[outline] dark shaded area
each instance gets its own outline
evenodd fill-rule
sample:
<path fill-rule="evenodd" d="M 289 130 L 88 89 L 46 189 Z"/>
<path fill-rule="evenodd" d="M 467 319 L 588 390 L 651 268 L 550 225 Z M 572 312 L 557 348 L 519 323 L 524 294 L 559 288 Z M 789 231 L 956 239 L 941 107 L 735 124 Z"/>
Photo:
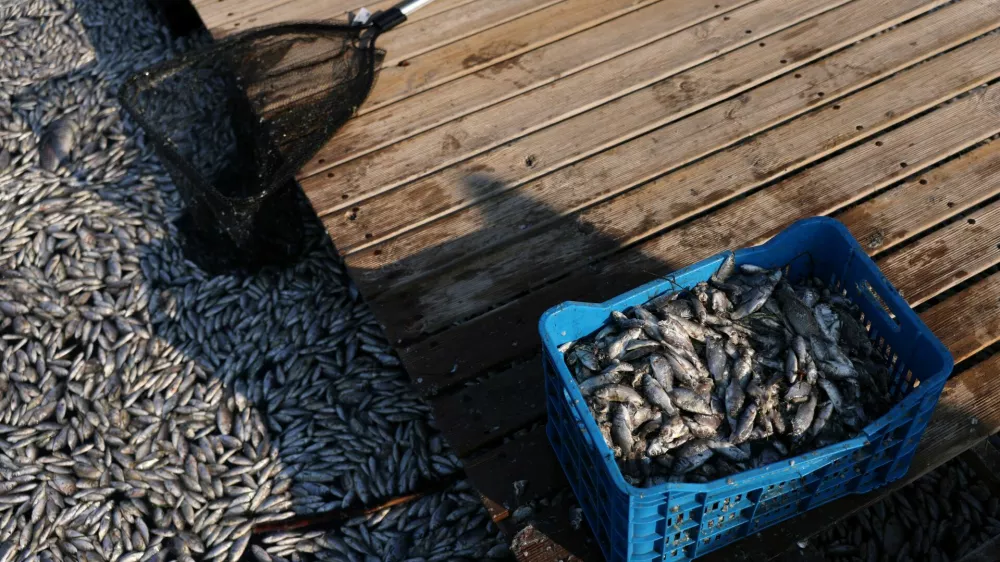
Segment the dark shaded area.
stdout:
<path fill-rule="evenodd" d="M 183 196 L 188 215 L 179 226 L 190 238 L 187 248 L 191 259 L 209 271 L 219 272 L 239 268 L 255 270 L 266 265 L 282 265 L 291 261 L 302 251 L 302 229 L 297 217 L 294 175 L 354 113 L 367 96 L 383 53 L 373 47 L 377 32 L 372 28 L 328 24 L 301 23 L 266 27 L 239 34 L 130 75 L 118 94 L 123 105 L 140 125 Z"/>
<path fill-rule="evenodd" d="M 179 36 L 186 36 L 205 28 L 204 24 L 190 0 L 148 0 L 149 4 L 172 34 Z"/>

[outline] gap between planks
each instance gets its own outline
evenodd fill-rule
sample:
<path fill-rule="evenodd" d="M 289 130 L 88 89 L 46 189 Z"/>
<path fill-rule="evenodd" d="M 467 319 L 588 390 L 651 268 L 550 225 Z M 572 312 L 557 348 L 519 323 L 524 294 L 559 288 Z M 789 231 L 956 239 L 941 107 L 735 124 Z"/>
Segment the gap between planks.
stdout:
<path fill-rule="evenodd" d="M 694 258 L 712 255 L 732 246 L 734 241 L 751 242 L 764 240 L 796 218 L 831 213 L 941 160 L 943 155 L 952 154 L 993 134 L 991 108 L 972 95 L 901 127 L 699 219 L 680 226 L 622 254 L 597 264 L 594 269 L 549 285 L 508 306 L 504 306 L 415 345 L 396 349 L 413 377 L 421 377 L 425 392 L 453 384 L 493 365 L 507 363 L 537 350 L 539 343 L 535 321 L 545 309 L 565 300 L 601 301 L 692 262 Z M 994 190 L 981 186 L 953 191 L 951 198 L 934 200 L 937 206 L 915 211 L 928 222 L 991 196 Z M 994 146 L 972 153 L 992 155 L 978 160 L 969 155 L 959 161 L 970 170 L 961 181 L 966 185 L 976 186 L 977 174 L 984 178 L 996 175 L 992 157 Z M 907 208 L 890 206 L 866 207 L 889 218 Z M 888 228 L 882 235 L 885 244 L 895 244 L 901 236 Z M 874 226 L 856 234 L 867 244 L 878 227 Z M 944 172 L 932 172 L 925 181 L 937 183 Z M 477 344 L 477 337 L 491 345 Z M 900 167 L 899 162 L 908 162 L 907 168 Z M 941 189 L 929 195 L 942 195 Z M 851 220 L 852 210 L 844 219 Z"/>
<path fill-rule="evenodd" d="M 902 185 L 853 208 L 840 218 L 853 234 L 879 229 L 892 231 L 891 243 L 867 248 L 871 254 L 884 254 L 887 249 L 905 240 L 915 238 L 931 224 L 947 220 L 971 206 L 1000 193 L 1000 142 L 984 146 L 935 170 L 926 177 Z M 915 241 L 899 252 L 890 254 L 876 260 L 881 270 L 900 292 L 907 296 L 911 306 L 916 306 L 1000 262 L 1000 201 L 994 203 Z M 450 444 L 460 456 L 466 456 L 490 442 L 543 417 L 545 413 L 544 389 L 540 356 L 450 394 L 431 398 L 431 404 Z M 965 192 L 961 204 L 949 207 L 932 193 L 943 191 Z M 936 216 L 929 219 L 927 209 L 932 209 Z M 896 201 L 894 206 L 886 205 L 885 201 Z M 928 206 L 928 199 L 937 203 Z"/>
<path fill-rule="evenodd" d="M 582 113 L 582 118 L 599 120 L 600 116 L 589 115 L 595 108 L 663 80 L 668 77 L 719 57 L 741 47 L 752 44 L 756 52 L 759 40 L 844 4 L 847 0 L 808 0 L 791 4 L 777 0 L 762 0 L 688 28 L 556 81 L 544 88 L 538 88 L 390 146 L 388 150 L 376 151 L 342 164 L 335 169 L 339 189 L 363 198 L 380 194 L 393 200 L 393 188 L 521 136 Z M 646 109 L 646 117 L 627 118 L 627 122 L 655 120 L 658 114 L 654 109 L 666 105 L 673 88 L 658 88 L 661 98 L 653 100 L 653 107 Z M 782 57 L 797 59 L 810 55 L 814 49 L 806 47 L 787 54 L 787 44 L 773 48 L 775 61 Z M 473 170 L 489 177 L 483 188 L 503 178 L 494 174 L 492 165 L 469 163 Z M 463 192 L 463 175 L 453 182 L 443 177 L 441 185 L 450 187 L 451 191 Z M 426 185 L 405 188 L 410 197 L 419 192 L 423 200 Z M 816 20 L 799 29 L 798 35 L 820 26 Z M 888 0 L 857 0 L 861 6 Z M 853 24 L 864 29 L 870 28 L 870 20 Z M 696 94 L 697 87 L 692 80 L 689 84 L 690 95 Z M 627 110 L 612 112 L 615 117 L 627 115 Z M 426 219 L 427 212 L 417 211 L 417 218 Z M 928 0 L 906 0 L 907 6 Z M 526 168 L 522 156 L 518 161 L 519 169 Z M 591 129 L 588 135 L 600 135 Z M 323 212 L 318 200 L 315 205 Z"/>
<path fill-rule="evenodd" d="M 455 77 L 446 85 L 417 93 L 385 107 L 376 109 L 362 108 L 362 113 L 351 120 L 302 169 L 299 176 L 307 193 L 314 197 L 328 182 L 319 178 L 311 178 L 336 165 L 406 137 L 544 85 L 714 17 L 732 8 L 747 4 L 754 0 L 721 0 L 710 9 L 705 4 L 663 0 L 606 0 L 592 16 L 588 26 L 566 36 L 552 38 L 515 57 L 501 59 L 502 51 L 498 50 L 495 57 L 486 62 L 488 53 L 481 54 L 488 67 Z"/>
<path fill-rule="evenodd" d="M 548 197 L 562 201 L 601 184 L 617 186 L 571 217 L 557 216 L 562 203 L 530 206 L 524 197 L 517 217 L 496 216 L 496 230 L 504 230 L 511 222 L 546 226 L 496 248 L 486 248 L 454 267 L 432 273 L 370 298 L 372 307 L 393 338 L 412 339 L 479 314 L 493 306 L 517 299 L 518 295 L 575 271 L 574 277 L 589 276 L 587 264 L 636 245 L 670 227 L 724 203 L 930 109 L 976 87 L 1000 77 L 1000 64 L 986 54 L 1000 48 L 1000 36 L 988 35 L 823 108 L 751 138 L 740 144 L 664 176 L 645 168 L 656 161 L 655 153 L 672 148 L 661 143 L 651 154 L 634 151 L 621 154 L 629 144 L 621 145 L 581 164 L 594 168 L 584 181 L 554 181 Z M 367 270 L 348 258 L 348 266 L 363 292 Z M 610 175 L 603 179 L 592 174 L 601 171 Z M 954 115 L 947 105 L 942 113 Z M 637 187 L 623 193 L 628 185 Z M 995 120 L 995 110 L 988 117 Z"/>

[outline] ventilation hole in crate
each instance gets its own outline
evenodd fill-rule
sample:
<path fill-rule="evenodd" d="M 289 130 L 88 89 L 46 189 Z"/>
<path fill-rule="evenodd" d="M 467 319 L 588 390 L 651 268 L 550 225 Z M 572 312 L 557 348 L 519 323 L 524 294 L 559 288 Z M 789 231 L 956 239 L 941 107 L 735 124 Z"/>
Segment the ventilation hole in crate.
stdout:
<path fill-rule="evenodd" d="M 889 318 L 899 325 L 899 320 L 887 305 L 885 301 L 881 296 L 870 284 L 866 279 L 857 285 L 858 294 L 867 294 L 876 304 L 880 306 Z"/>

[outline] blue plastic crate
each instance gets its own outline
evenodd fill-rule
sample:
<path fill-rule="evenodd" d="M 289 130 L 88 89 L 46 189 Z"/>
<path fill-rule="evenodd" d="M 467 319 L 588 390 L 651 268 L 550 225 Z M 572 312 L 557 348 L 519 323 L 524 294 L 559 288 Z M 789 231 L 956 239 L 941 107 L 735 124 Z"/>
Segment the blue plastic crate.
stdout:
<path fill-rule="evenodd" d="M 799 220 L 763 245 L 736 251 L 736 261 L 772 268 L 785 267 L 790 279 L 813 275 L 842 291 L 861 308 L 861 319 L 878 351 L 891 362 L 892 393 L 897 403 L 889 412 L 866 427 L 861 436 L 799 456 L 705 484 L 669 483 L 643 489 L 626 483 L 557 346 L 598 331 L 612 312 L 641 304 L 658 295 L 709 279 L 726 254 L 710 258 L 601 304 L 566 302 L 547 311 L 539 321 L 545 352 L 547 434 L 603 553 L 609 561 L 676 561 L 693 559 L 844 495 L 867 492 L 904 476 L 953 365 L 952 357 L 887 280 L 842 223 L 827 217 Z"/>

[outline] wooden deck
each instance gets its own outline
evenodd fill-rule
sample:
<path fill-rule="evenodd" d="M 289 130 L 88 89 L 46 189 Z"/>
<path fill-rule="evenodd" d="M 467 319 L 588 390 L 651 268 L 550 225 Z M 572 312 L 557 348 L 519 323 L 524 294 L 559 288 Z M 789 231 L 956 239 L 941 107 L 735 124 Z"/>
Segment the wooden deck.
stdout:
<path fill-rule="evenodd" d="M 435 405 L 437 422 L 457 451 L 495 520 L 523 546 L 523 560 L 600 559 L 585 529 L 571 530 L 565 506 L 539 507 L 531 527 L 511 523 L 510 514 L 519 502 L 557 497 L 567 486 L 545 438 L 537 320 L 544 310 L 564 300 L 600 301 L 728 248 L 759 243 L 798 218 L 824 214 L 844 222 L 952 352 L 957 364 L 907 479 L 934 468 L 1000 429 L 1000 313 L 1000 144 L 988 142 L 1000 132 L 1000 33 L 1000 0 L 554 0 L 439 0 L 379 41 L 389 54 L 373 93 L 361 111 L 300 173 L 301 184 L 417 385 Z M 195 6 L 215 36 L 279 21 L 340 17 L 359 7 L 359 0 L 195 0 Z M 878 494 L 841 500 L 708 556 L 705 560 L 762 560 L 774 557 L 794 542 L 878 499 Z M 528 480 L 524 496 L 515 499 L 513 481 Z"/>

